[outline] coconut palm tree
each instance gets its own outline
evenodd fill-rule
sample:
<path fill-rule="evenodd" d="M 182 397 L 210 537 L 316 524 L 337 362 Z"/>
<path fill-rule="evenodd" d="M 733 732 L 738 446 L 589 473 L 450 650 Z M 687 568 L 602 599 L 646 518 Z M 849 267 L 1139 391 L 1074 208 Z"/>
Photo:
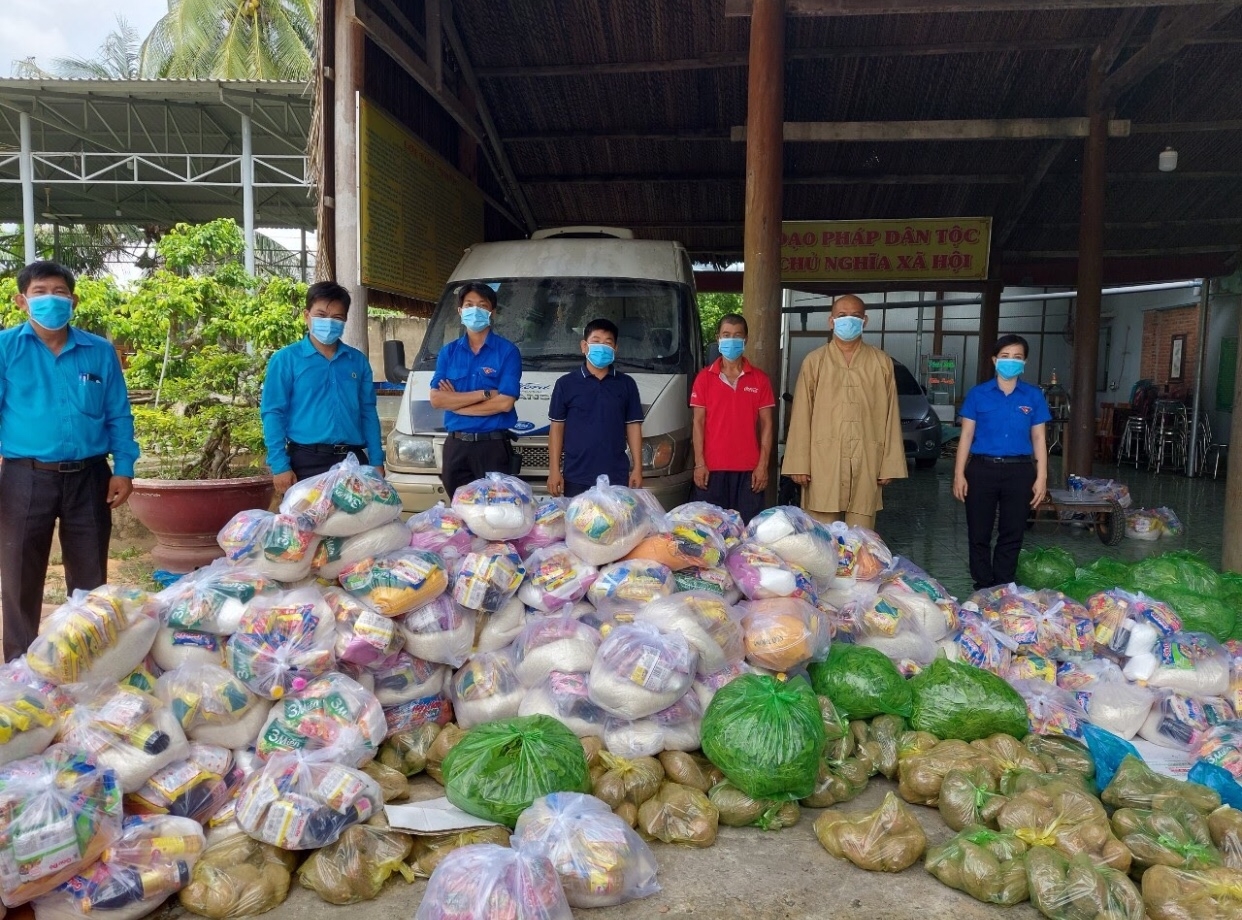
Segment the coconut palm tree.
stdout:
<path fill-rule="evenodd" d="M 141 72 L 144 77 L 166 78 L 307 80 L 314 66 L 317 0 L 168 0 L 168 13 L 157 23 L 141 49 Z"/>
<path fill-rule="evenodd" d="M 139 77 L 139 64 L 142 39 L 137 30 L 123 17 L 118 15 L 116 19 L 117 27 L 107 35 L 94 58 L 55 58 L 49 71 L 41 68 L 33 57 L 14 62 L 13 73 L 15 77 L 27 79 L 41 79 L 54 78 L 120 80 L 133 79 Z"/>

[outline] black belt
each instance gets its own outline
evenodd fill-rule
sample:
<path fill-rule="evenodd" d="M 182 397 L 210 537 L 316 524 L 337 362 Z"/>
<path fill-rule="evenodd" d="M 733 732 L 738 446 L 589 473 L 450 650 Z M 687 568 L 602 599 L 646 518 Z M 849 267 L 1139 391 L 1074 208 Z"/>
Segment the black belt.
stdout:
<path fill-rule="evenodd" d="M 449 437 L 466 442 L 492 441 L 495 440 L 507 440 L 511 437 L 508 431 L 497 431 L 473 433 L 469 432 L 456 432 L 449 432 Z"/>
<path fill-rule="evenodd" d="M 48 471 L 62 473 L 76 473 L 81 472 L 107 461 L 107 455 L 99 455 L 81 460 L 45 462 L 29 458 L 5 458 L 3 463 L 20 465 L 43 471 Z"/>
<path fill-rule="evenodd" d="M 972 454 L 970 459 L 982 461 L 987 463 L 1004 464 L 1032 463 L 1034 459 L 1032 455 L 996 456 L 992 455 Z"/>
<path fill-rule="evenodd" d="M 365 452 L 365 445 L 333 444 L 301 444 L 289 441 L 289 447 L 307 451 L 317 454 L 339 456 L 343 456 L 350 453 Z"/>

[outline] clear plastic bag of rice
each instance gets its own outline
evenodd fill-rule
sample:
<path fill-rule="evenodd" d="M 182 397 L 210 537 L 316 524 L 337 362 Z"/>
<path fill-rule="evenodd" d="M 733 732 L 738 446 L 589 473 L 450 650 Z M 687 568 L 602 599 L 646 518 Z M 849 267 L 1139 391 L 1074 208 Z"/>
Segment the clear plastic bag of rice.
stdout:
<path fill-rule="evenodd" d="M 406 524 L 410 533 L 409 546 L 441 555 L 446 560 L 459 557 L 471 551 L 473 536 L 460 515 L 441 502 L 426 511 L 413 515 Z"/>
<path fill-rule="evenodd" d="M 639 493 L 624 486 L 611 484 L 606 476 L 601 476 L 592 488 L 571 500 L 565 514 L 566 526 L 566 543 L 571 551 L 588 564 L 599 567 L 626 557 L 653 529 L 652 510 Z"/>
<path fill-rule="evenodd" d="M 629 720 L 642 719 L 670 706 L 684 695 L 693 682 L 697 668 L 698 655 L 680 632 L 662 632 L 649 623 L 616 626 L 603 641 L 591 669 L 588 685 L 590 699 L 614 717 Z"/>
<path fill-rule="evenodd" d="M 509 544 L 493 543 L 478 551 L 467 554 L 461 558 L 454 580 L 452 592 L 454 600 L 464 608 L 485 613 L 492 613 L 501 609 L 517 592 L 526 574 L 526 570 L 515 548 Z"/>
<path fill-rule="evenodd" d="M 155 696 L 169 707 L 190 740 L 236 749 L 246 748 L 253 744 L 267 719 L 270 703 L 256 694 L 232 672 L 219 665 L 189 663 L 164 673 L 155 683 Z"/>
<path fill-rule="evenodd" d="M 283 582 L 296 582 L 310 575 L 315 554 L 321 537 L 315 533 L 313 521 L 306 517 L 257 509 L 239 512 L 218 532 L 217 541 L 228 560 L 237 563 L 244 563 L 245 567 L 271 579 Z"/>
<path fill-rule="evenodd" d="M 692 690 L 668 707 L 645 718 L 634 720 L 627 720 L 610 717 L 605 724 L 604 741 L 608 752 L 628 758 L 655 756 L 664 751 L 690 752 L 700 748 L 703 707 L 697 694 Z"/>
<path fill-rule="evenodd" d="M 763 546 L 776 553 L 780 558 L 805 570 L 823 586 L 829 585 L 836 576 L 838 568 L 838 545 L 828 528 L 813 519 L 801 509 L 793 506 L 778 506 L 761 512 L 753 518 L 747 527 L 745 537 L 747 541 Z"/>
<path fill-rule="evenodd" d="M 520 478 L 502 473 L 492 472 L 459 488 L 452 499 L 452 509 L 461 516 L 472 533 L 486 540 L 499 541 L 515 540 L 528 534 L 534 525 L 535 515 L 535 501 L 529 485 Z"/>
<path fill-rule="evenodd" d="M 338 761 L 358 767 L 375 756 L 385 738 L 388 728 L 384 712 L 375 695 L 340 672 L 331 672 L 308 683 L 304 688 L 274 704 L 255 746 L 258 756 L 265 760 L 285 751 L 320 748 L 331 751 Z"/>
<path fill-rule="evenodd" d="M 410 531 L 402 521 L 394 520 L 367 531 L 348 537 L 324 537 L 317 549 L 312 563 L 316 576 L 334 582 L 346 568 L 367 558 L 381 555 L 408 547 L 410 543 Z"/>
<path fill-rule="evenodd" d="M 567 672 L 554 670 L 542 681 L 527 691 L 518 709 L 518 716 L 546 715 L 558 720 L 580 738 L 592 737 L 603 738 L 608 717 L 604 710 L 590 700 L 588 690 L 588 674 L 578 672 Z"/>
<path fill-rule="evenodd" d="M 628 559 L 603 566 L 586 596 L 603 618 L 616 618 L 618 614 L 634 613 L 644 605 L 656 599 L 668 597 L 676 591 L 676 584 L 672 572 L 667 566 L 653 560 L 639 559 Z"/>
<path fill-rule="evenodd" d="M 553 670 L 585 673 L 591 670 L 602 639 L 598 630 L 572 617 L 542 617 L 529 621 L 513 643 L 512 652 L 517 675 L 527 687 L 533 687 L 545 680 Z"/>
<path fill-rule="evenodd" d="M 275 593 L 282 588 L 275 580 L 249 566 L 231 562 L 227 558 L 214 561 L 209 565 L 183 576 L 155 596 L 161 622 L 171 628 L 193 630 L 227 636 L 237 631 L 246 607 L 257 595 Z"/>
<path fill-rule="evenodd" d="M 563 541 L 532 550 L 525 560 L 526 579 L 518 589 L 518 597 L 524 604 L 546 613 L 556 613 L 586 597 L 588 591 L 599 576 L 599 570 L 578 558 Z"/>
<path fill-rule="evenodd" d="M 428 661 L 459 667 L 471 653 L 476 632 L 476 612 L 459 607 L 446 593 L 404 615 L 397 621 L 404 640 L 404 651 L 415 657 Z"/>
<path fill-rule="evenodd" d="M 335 665 L 335 619 L 321 592 L 315 588 L 303 588 L 279 594 L 259 597 L 249 605 L 237 632 L 229 638 L 225 651 L 225 663 L 255 694 L 277 700 L 290 692 L 301 689 L 308 682 L 332 670 Z"/>
<path fill-rule="evenodd" d="M 563 497 L 545 497 L 538 500 L 532 528 L 526 535 L 517 539 L 515 544 L 522 558 L 526 559 L 536 550 L 546 548 L 565 541 L 565 512 L 570 500 Z"/>
<path fill-rule="evenodd" d="M 352 454 L 324 473 L 295 483 L 284 495 L 280 507 L 283 514 L 304 516 L 310 519 L 316 532 L 327 537 L 350 537 L 358 535 L 399 519 L 402 507 L 400 497 L 393 485 L 380 475 L 375 467 L 361 465 Z"/>
<path fill-rule="evenodd" d="M 395 655 L 403 646 L 404 638 L 395 620 L 381 615 L 366 604 L 339 587 L 327 587 L 322 593 L 334 616 L 336 631 L 334 650 L 338 663 L 347 663 L 362 666 L 373 666 Z"/>
<path fill-rule="evenodd" d="M 503 651 L 473 654 L 453 675 L 450 684 L 450 692 L 458 725 L 466 730 L 481 724 L 518 715 L 526 690 L 516 675 L 509 652 Z"/>
<path fill-rule="evenodd" d="M 25 656 L 27 667 L 40 677 L 61 685 L 86 682 L 95 683 L 121 680 L 143 661 L 150 651 L 160 625 L 151 596 L 135 589 L 132 597 L 109 586 L 104 586 L 89 592 L 76 591 L 43 622 L 40 633 L 30 646 Z"/>
<path fill-rule="evenodd" d="M 634 615 L 635 622 L 647 622 L 664 631 L 676 631 L 682 634 L 699 654 L 698 673 L 702 675 L 713 673 L 743 659 L 745 651 L 743 631 L 741 625 L 742 611 L 726 602 L 722 596 L 709 592 L 681 592 L 666 598 L 657 598 L 644 606 Z"/>
<path fill-rule="evenodd" d="M 339 577 L 340 584 L 349 592 L 365 602 L 382 615 L 392 617 L 399 616 L 431 602 L 445 593 L 449 585 L 448 571 L 444 559 L 435 553 L 414 549 L 406 549 L 366 559 L 345 568 Z"/>

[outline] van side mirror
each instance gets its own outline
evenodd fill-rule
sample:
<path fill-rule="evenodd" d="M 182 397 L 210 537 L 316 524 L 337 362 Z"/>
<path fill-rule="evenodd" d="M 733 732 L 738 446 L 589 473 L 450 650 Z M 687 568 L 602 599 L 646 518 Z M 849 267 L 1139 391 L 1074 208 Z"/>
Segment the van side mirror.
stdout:
<path fill-rule="evenodd" d="M 405 351 L 403 342 L 399 340 L 386 340 L 383 345 L 383 353 L 385 378 L 388 382 L 396 384 L 405 383 L 411 371 L 405 364 Z"/>

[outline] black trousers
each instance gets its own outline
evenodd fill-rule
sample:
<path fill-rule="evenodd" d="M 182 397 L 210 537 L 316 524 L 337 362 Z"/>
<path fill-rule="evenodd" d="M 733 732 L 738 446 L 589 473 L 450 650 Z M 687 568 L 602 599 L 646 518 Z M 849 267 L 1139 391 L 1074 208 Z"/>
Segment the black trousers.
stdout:
<path fill-rule="evenodd" d="M 3 646 L 5 662 L 23 655 L 38 633 L 51 544 L 58 521 L 67 592 L 93 589 L 107 582 L 107 562 L 112 520 L 106 497 L 112 469 L 103 460 L 77 473 L 64 473 L 34 469 L 17 461 L 0 464 L 0 604 L 3 614 Z"/>
<path fill-rule="evenodd" d="M 752 471 L 711 471 L 707 489 L 693 488 L 690 500 L 708 502 L 723 508 L 737 511 L 747 523 L 766 507 L 766 492 L 755 493 L 751 488 Z"/>
<path fill-rule="evenodd" d="M 450 500 L 457 489 L 491 472 L 508 473 L 510 458 L 512 448 L 508 439 L 476 441 L 463 441 L 449 436 L 444 445 L 441 479 Z"/>
<path fill-rule="evenodd" d="M 966 466 L 967 492 L 965 503 L 968 532 L 970 570 L 975 590 L 1013 582 L 1016 572 L 1017 562 L 1028 517 L 1036 473 L 1035 463 L 1002 464 L 971 459 Z M 993 529 L 999 507 L 999 517 L 995 550 L 991 545 Z"/>
<path fill-rule="evenodd" d="M 305 446 L 289 444 L 288 449 L 291 467 L 299 481 L 322 474 L 345 459 L 345 455 L 315 451 Z M 355 447 L 348 451 L 355 456 L 360 464 L 368 465 L 368 456 L 365 448 Z"/>

